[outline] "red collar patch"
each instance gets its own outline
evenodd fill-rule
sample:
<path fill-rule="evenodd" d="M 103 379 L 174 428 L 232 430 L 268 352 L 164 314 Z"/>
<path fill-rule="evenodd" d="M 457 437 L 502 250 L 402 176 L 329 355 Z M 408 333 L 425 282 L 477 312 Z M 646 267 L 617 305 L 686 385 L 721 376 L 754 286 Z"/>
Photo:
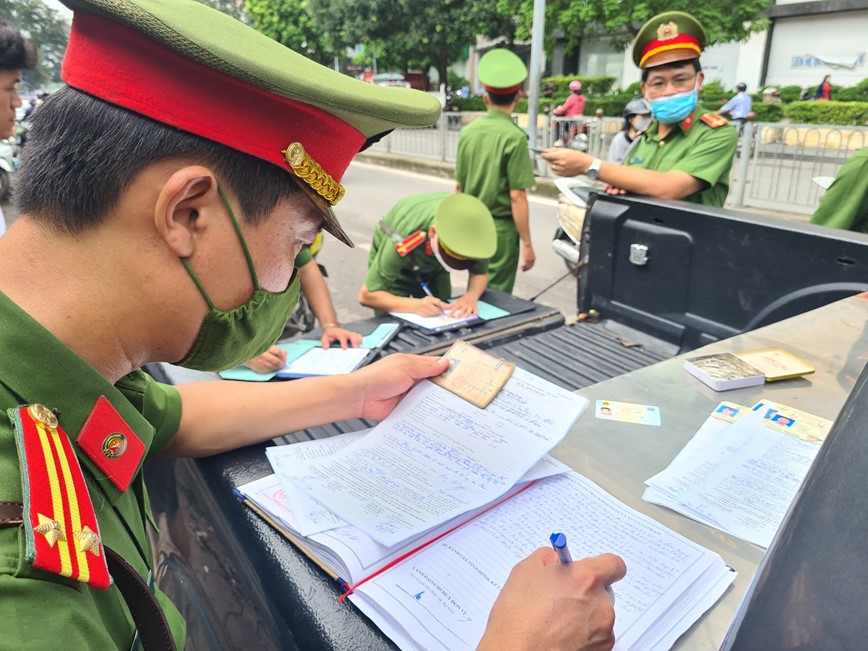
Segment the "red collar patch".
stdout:
<path fill-rule="evenodd" d="M 145 446 L 132 429 L 123 419 L 106 397 L 100 396 L 77 438 L 76 443 L 90 459 L 121 492 L 126 491 L 137 471 L 145 452 Z"/>
<path fill-rule="evenodd" d="M 692 114 L 683 120 L 682 120 L 680 124 L 684 132 L 689 131 L 695 120 L 693 114 Z"/>

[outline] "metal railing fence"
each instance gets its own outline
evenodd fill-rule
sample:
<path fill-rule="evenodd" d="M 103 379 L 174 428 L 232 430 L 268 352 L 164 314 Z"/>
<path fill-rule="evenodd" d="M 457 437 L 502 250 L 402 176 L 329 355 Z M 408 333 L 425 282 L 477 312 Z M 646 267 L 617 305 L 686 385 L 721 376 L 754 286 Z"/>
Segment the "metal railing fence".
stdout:
<path fill-rule="evenodd" d="M 868 145 L 868 127 L 858 127 L 747 122 L 745 126 L 733 166 L 727 203 L 736 207 L 754 207 L 810 215 L 815 210 L 824 191 L 811 180 L 816 177 L 834 177 L 840 167 L 853 153 Z M 455 162 L 459 134 L 463 127 L 485 114 L 476 112 L 445 112 L 435 125 L 426 128 L 398 129 L 372 147 L 373 151 L 445 162 Z M 613 137 L 620 131 L 624 123 L 621 118 L 561 118 L 541 115 L 537 131 L 537 141 L 532 147 L 543 149 L 557 145 L 580 149 L 605 160 Z M 537 177 L 554 177 L 546 163 L 534 155 Z M 515 115 L 515 121 L 521 127 L 526 127 L 526 115 Z"/>

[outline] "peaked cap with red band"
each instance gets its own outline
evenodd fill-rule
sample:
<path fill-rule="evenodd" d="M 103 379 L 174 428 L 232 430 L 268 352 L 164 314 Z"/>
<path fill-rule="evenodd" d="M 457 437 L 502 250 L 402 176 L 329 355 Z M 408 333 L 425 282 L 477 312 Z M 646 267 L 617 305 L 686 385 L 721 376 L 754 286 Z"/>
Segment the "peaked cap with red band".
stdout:
<path fill-rule="evenodd" d="M 509 50 L 498 48 L 486 52 L 480 59 L 478 66 L 478 78 L 487 92 L 495 94 L 510 94 L 519 90 L 528 75 L 526 66 L 518 56 Z"/>
<path fill-rule="evenodd" d="M 634 39 L 632 53 L 634 63 L 640 68 L 648 68 L 674 62 L 699 58 L 707 43 L 707 37 L 702 25 L 691 15 L 683 12 L 671 11 L 655 16 L 645 23 Z"/>
<path fill-rule="evenodd" d="M 373 86 L 321 66 L 234 19 L 193 0 L 62 0 L 75 13 L 61 77 L 68 85 L 103 100 L 266 161 L 285 169 L 324 212 L 324 228 L 346 243 L 352 245 L 330 208 L 343 197 L 342 176 L 354 155 L 398 127 L 422 127 L 437 121 L 441 105 L 434 97 L 411 89 Z"/>

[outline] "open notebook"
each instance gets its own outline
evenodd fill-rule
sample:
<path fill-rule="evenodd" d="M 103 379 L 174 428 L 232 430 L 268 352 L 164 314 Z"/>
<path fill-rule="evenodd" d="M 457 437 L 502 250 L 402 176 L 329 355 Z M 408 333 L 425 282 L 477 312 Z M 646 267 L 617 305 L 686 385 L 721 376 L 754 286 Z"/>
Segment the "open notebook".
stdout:
<path fill-rule="evenodd" d="M 336 579 L 351 601 L 402 649 L 473 650 L 481 638 L 492 605 L 511 568 L 534 549 L 545 545 L 552 530 L 566 533 L 574 559 L 611 551 L 622 556 L 628 568 L 627 577 L 614 586 L 616 615 L 616 650 L 667 650 L 725 591 L 736 577 L 719 556 L 623 504 L 575 471 L 518 484 L 502 498 L 391 548 L 380 545 L 352 526 L 344 526 L 303 538 L 293 530 L 294 514 L 286 508 L 286 496 L 275 475 L 238 487 L 237 494 Z"/>

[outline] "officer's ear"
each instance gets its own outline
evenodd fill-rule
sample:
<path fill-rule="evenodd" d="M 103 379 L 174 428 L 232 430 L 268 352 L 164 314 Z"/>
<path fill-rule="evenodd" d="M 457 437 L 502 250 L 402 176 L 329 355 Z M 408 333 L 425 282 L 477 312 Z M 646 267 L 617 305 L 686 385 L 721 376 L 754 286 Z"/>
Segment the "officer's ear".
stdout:
<path fill-rule="evenodd" d="M 701 71 L 697 74 L 698 85 L 697 90 L 701 90 L 704 82 L 704 73 L 705 72 Z"/>
<path fill-rule="evenodd" d="M 160 189 L 155 206 L 154 218 L 157 232 L 166 242 L 176 256 L 186 258 L 192 255 L 200 238 L 213 219 L 225 218 L 225 209 L 219 193 L 217 180 L 212 171 L 202 166 L 193 165 L 181 168 L 174 172 Z"/>
<path fill-rule="evenodd" d="M 436 234 L 436 229 L 434 225 L 429 226 L 428 237 L 429 241 L 430 240 L 434 238 Z"/>

